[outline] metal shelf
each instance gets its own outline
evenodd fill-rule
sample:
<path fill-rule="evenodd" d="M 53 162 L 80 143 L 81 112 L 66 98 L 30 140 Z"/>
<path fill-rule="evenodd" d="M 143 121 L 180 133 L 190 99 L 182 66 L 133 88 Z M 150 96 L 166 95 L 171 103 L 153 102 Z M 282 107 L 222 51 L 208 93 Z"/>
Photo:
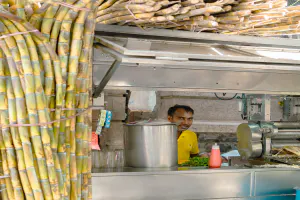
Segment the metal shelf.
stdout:
<path fill-rule="evenodd" d="M 152 39 L 173 40 L 177 41 L 179 40 L 187 42 L 215 43 L 219 44 L 228 45 L 243 45 L 250 46 L 271 47 L 284 48 L 295 49 L 299 49 L 300 45 L 300 40 L 296 39 L 279 38 L 265 37 L 241 36 L 237 35 L 230 35 L 211 33 L 199 33 L 195 32 L 174 30 L 162 29 L 154 29 L 144 30 L 140 28 L 136 27 L 123 26 L 113 25 L 108 25 L 96 24 L 96 35 L 101 36 L 131 37 Z"/>

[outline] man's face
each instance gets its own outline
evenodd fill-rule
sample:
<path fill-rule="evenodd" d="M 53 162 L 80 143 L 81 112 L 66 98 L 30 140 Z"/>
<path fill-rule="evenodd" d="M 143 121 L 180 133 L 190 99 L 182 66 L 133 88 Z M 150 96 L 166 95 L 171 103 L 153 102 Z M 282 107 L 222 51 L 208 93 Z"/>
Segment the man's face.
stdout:
<path fill-rule="evenodd" d="M 168 116 L 168 120 L 173 123 L 176 123 L 178 126 L 178 131 L 184 131 L 188 129 L 192 125 L 193 121 L 193 116 L 192 112 L 187 112 L 183 109 L 177 109 L 174 114 L 173 116 Z"/>

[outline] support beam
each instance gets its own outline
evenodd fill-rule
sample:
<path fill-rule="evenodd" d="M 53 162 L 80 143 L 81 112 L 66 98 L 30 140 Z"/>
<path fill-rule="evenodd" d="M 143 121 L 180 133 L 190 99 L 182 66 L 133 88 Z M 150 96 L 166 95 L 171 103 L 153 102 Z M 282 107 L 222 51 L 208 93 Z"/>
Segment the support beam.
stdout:
<path fill-rule="evenodd" d="M 114 62 L 106 73 L 102 80 L 101 81 L 98 86 L 94 87 L 93 98 L 95 98 L 99 97 L 99 96 L 104 89 L 108 82 L 111 78 L 115 72 L 119 67 L 121 63 L 121 62 L 117 60 L 115 61 Z"/>

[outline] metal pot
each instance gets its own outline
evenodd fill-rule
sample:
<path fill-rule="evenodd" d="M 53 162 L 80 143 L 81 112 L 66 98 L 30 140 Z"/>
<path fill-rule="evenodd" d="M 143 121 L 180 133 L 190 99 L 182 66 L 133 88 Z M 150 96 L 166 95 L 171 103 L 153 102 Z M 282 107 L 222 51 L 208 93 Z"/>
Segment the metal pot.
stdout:
<path fill-rule="evenodd" d="M 126 124 L 126 129 L 124 137 L 125 147 L 125 160 L 128 167 L 152 168 L 167 167 L 171 167 L 176 166 L 178 161 L 177 151 L 177 127 L 175 124 L 164 122 L 154 122 L 150 123 Z"/>

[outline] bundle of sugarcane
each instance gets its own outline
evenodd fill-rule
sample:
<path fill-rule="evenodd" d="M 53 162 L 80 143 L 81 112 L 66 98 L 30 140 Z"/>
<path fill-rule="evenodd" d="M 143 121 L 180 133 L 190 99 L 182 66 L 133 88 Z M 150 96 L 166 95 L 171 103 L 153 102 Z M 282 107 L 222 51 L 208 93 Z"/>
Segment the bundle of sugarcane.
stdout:
<path fill-rule="evenodd" d="M 149 0 L 108 0 L 104 2 L 98 7 L 96 22 L 103 24 L 109 24 L 130 25 L 139 26 L 145 28 L 155 27 L 158 28 L 186 29 L 188 30 L 192 28 L 195 30 L 204 29 L 215 29 L 218 25 L 217 19 L 211 20 L 202 20 L 196 17 L 206 17 L 211 16 L 214 14 L 227 12 L 231 10 L 232 6 L 239 2 L 236 0 L 219 0 L 212 3 L 206 3 L 202 0 L 195 0 L 173 1 L 165 0 L 161 1 Z"/>
<path fill-rule="evenodd" d="M 173 1 L 165 0 L 161 1 L 149 0 L 101 0 L 102 4 L 98 7 L 97 16 L 97 22 L 103 24 L 113 24 L 137 26 L 144 28 L 154 28 L 177 29 L 195 31 L 206 31 L 231 34 L 264 35 L 264 36 L 286 34 L 295 34 L 299 33 L 297 25 L 299 21 L 300 10 L 300 6 L 287 7 L 287 0 L 218 0 L 209 4 L 203 0 L 193 0 Z M 213 17 L 208 20 L 207 17 Z"/>
<path fill-rule="evenodd" d="M 233 34 L 255 35 L 258 36 L 269 36 L 288 35 L 292 35 L 300 33 L 299 29 L 300 11 L 300 6 L 292 6 L 288 7 L 273 9 L 271 10 L 254 13 L 246 17 L 243 23 L 238 24 L 229 30 L 224 30 L 224 33 Z"/>
<path fill-rule="evenodd" d="M 47 2 L 39 5 L 34 2 L 26 4 L 22 0 L 10 1 L 0 3 L 0 24 L 3 29 L 0 38 L 0 98 L 2 102 L 0 106 L 0 156 L 1 160 L 0 173 L 7 178 L 1 179 L 1 199 L 91 199 L 91 150 L 90 146 L 91 136 L 91 98 L 92 50 L 95 22 L 95 15 L 93 8 L 99 6 L 98 2 L 90 0 L 69 0 L 65 2 Z"/>

